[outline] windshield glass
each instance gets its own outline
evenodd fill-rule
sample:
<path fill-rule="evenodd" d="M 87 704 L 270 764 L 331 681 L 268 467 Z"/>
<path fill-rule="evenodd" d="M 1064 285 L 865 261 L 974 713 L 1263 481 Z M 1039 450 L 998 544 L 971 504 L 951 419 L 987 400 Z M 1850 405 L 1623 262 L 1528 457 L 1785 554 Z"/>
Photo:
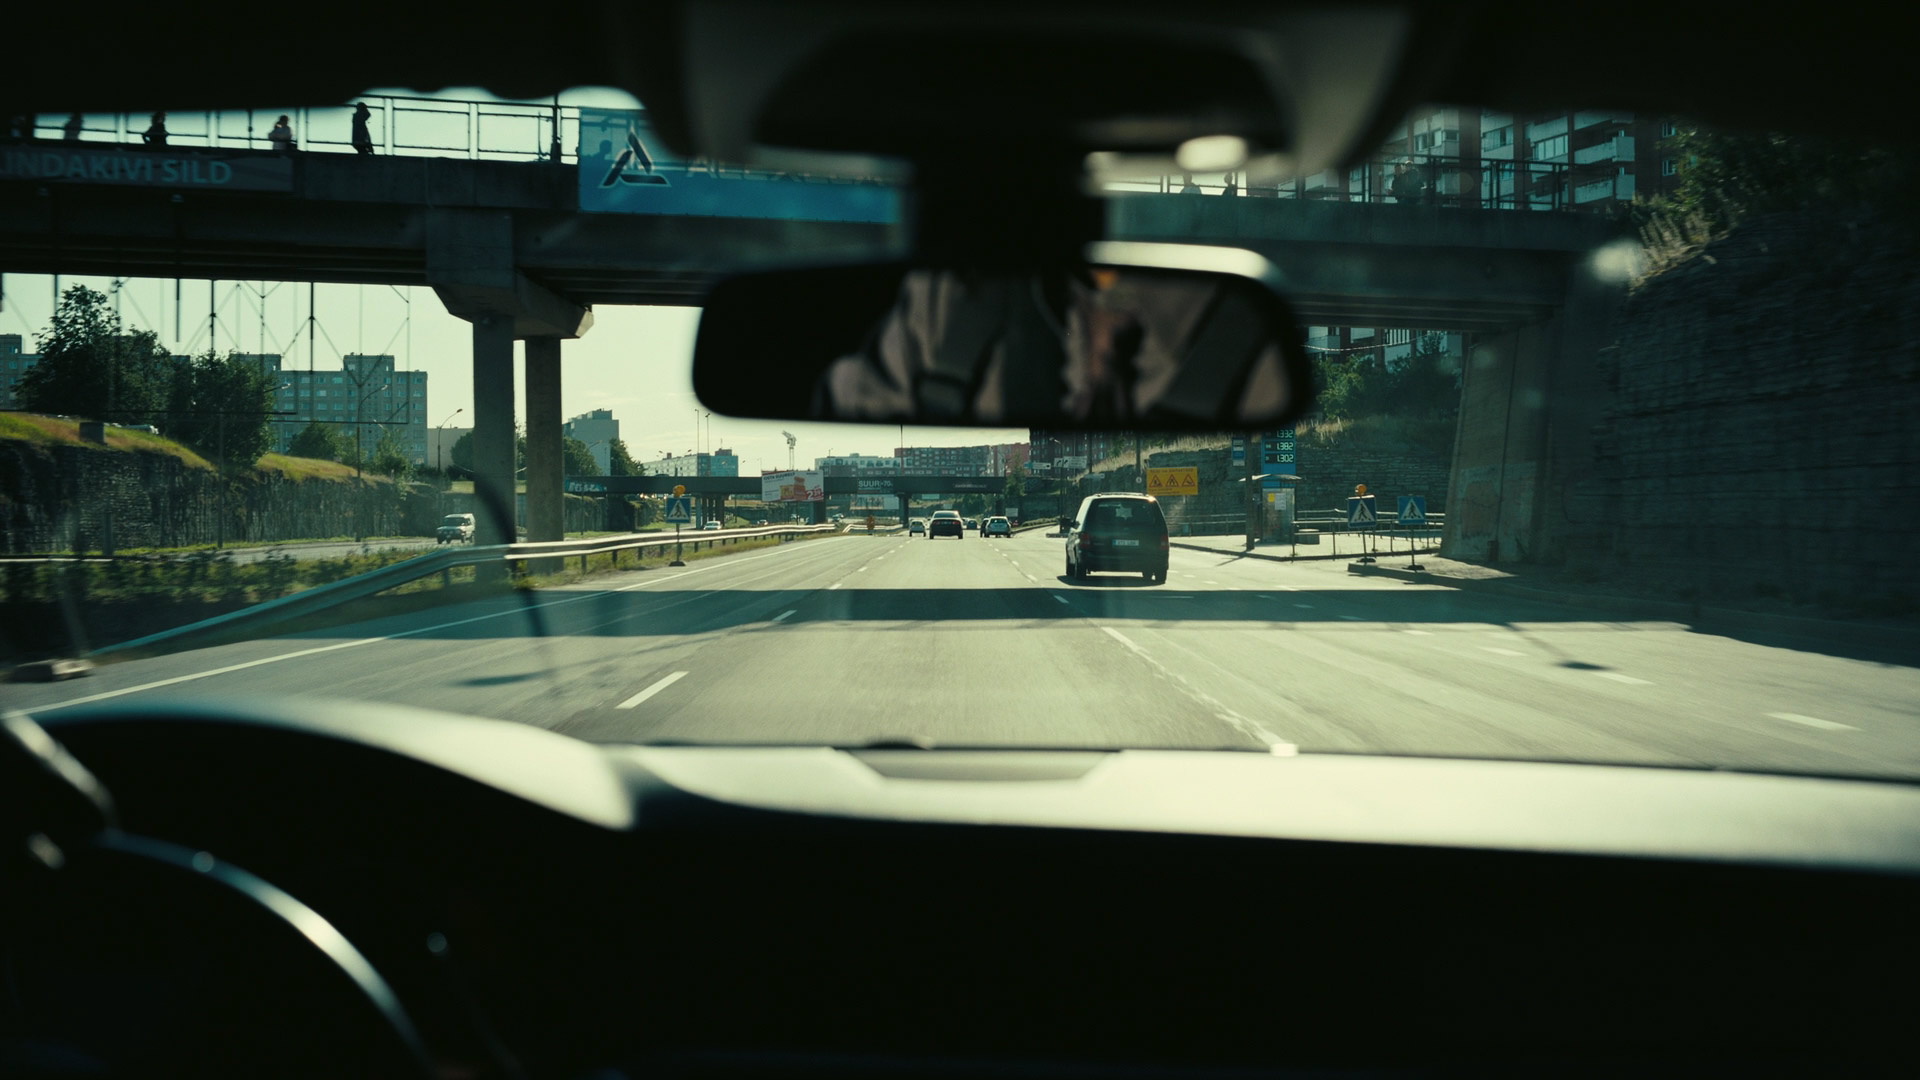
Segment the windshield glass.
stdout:
<path fill-rule="evenodd" d="M 0 278 L 0 515 L 9 705 L 52 713 L 82 702 L 270 695 L 402 703 L 541 726 L 593 742 L 1158 748 L 1431 755 L 1920 778 L 1920 573 L 1903 553 L 1919 503 L 1912 153 L 1594 107 L 1511 114 L 1461 104 L 1419 108 L 1351 167 L 1305 177 L 1188 172 L 1105 183 L 1113 237 L 1256 248 L 1291 282 L 1317 384 L 1316 408 L 1292 428 L 1214 434 L 763 422 L 713 415 L 691 392 L 700 289 L 723 272 L 780 260 L 892 257 L 901 247 L 899 191 L 872 178 L 745 170 L 665 153 L 638 101 L 588 90 L 540 103 L 374 91 L 353 107 L 33 117 L 7 147 L 4 200 L 19 206 L 52 189 L 92 246 L 10 232 L 45 272 Z M 484 211 L 554 225 L 539 253 L 500 244 L 496 270 L 543 290 L 512 341 L 475 330 L 500 321 L 442 268 L 426 212 L 452 190 L 501 200 Z M 160 241 L 125 223 L 195 174 L 194 211 Z M 435 157 L 434 191 L 383 182 L 388 157 Z M 255 604 L 324 597 L 241 631 L 203 623 Z M 87 678 L 31 684 L 33 662 L 85 657 Z M 923 711 L 910 702 L 978 697 L 989 687 L 1010 709 Z M 475 488 L 480 474 L 512 479 L 503 520 Z M 237 259 L 226 238 L 259 228 L 273 258 Z M 638 240 L 666 230 L 685 242 L 666 253 Z"/>

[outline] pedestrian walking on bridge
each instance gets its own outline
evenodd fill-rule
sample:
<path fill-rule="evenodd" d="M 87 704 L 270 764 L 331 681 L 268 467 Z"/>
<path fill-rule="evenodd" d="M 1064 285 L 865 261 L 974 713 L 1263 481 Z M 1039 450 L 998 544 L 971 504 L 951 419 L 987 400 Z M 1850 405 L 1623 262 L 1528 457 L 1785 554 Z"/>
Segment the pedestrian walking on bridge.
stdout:
<path fill-rule="evenodd" d="M 351 142 L 356 152 L 362 155 L 373 155 L 374 149 L 368 123 L 370 111 L 365 102 L 356 104 L 352 121 Z"/>

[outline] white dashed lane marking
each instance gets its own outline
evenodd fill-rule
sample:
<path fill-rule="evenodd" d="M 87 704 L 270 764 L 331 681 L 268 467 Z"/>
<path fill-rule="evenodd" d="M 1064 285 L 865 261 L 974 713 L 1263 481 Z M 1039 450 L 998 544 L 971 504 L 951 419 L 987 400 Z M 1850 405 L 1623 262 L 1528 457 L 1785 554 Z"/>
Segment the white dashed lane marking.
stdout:
<path fill-rule="evenodd" d="M 1801 714 L 1781 712 L 1772 712 L 1767 714 L 1769 717 L 1823 730 L 1843 730 L 1852 731 L 1860 729 L 1852 726 Z"/>
<path fill-rule="evenodd" d="M 618 709 L 631 709 L 644 702 L 687 675 L 687 671 L 680 671 L 669 674 L 618 705 Z"/>

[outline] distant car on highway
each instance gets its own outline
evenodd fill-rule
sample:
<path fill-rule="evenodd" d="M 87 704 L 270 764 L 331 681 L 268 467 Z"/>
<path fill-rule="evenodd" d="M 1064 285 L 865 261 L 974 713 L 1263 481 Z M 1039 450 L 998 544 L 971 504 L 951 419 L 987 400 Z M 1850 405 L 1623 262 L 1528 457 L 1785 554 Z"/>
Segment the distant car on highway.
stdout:
<path fill-rule="evenodd" d="M 935 512 L 929 522 L 927 534 L 929 539 L 944 535 L 950 535 L 956 538 L 964 538 L 965 523 L 957 511 L 943 510 Z"/>
<path fill-rule="evenodd" d="M 721 529 L 721 523 L 717 520 L 707 520 L 702 527 L 702 531 L 717 531 Z"/>
<path fill-rule="evenodd" d="M 1064 523 L 1067 578 L 1080 579 L 1095 571 L 1137 572 L 1156 584 L 1166 581 L 1170 552 L 1169 532 L 1156 497 L 1138 493 L 1110 493 L 1086 497 L 1072 520 Z"/>
<path fill-rule="evenodd" d="M 475 516 L 469 513 L 446 514 L 436 531 L 437 544 L 456 542 L 473 543 L 475 535 Z"/>
<path fill-rule="evenodd" d="M 1007 518 L 1003 516 L 993 516 L 986 518 L 981 527 L 981 534 L 983 538 L 989 538 L 997 536 L 1004 537 L 1011 537 L 1011 527 Z"/>
<path fill-rule="evenodd" d="M 971 517 L 965 519 L 965 527 L 970 530 L 979 530 L 981 526 L 980 519 Z"/>
<path fill-rule="evenodd" d="M 924 521 L 916 518 L 911 520 L 908 529 L 909 535 L 925 533 L 926 529 L 926 525 Z"/>
<path fill-rule="evenodd" d="M 767 526 L 770 524 L 769 520 L 765 518 L 757 519 L 756 526 Z"/>

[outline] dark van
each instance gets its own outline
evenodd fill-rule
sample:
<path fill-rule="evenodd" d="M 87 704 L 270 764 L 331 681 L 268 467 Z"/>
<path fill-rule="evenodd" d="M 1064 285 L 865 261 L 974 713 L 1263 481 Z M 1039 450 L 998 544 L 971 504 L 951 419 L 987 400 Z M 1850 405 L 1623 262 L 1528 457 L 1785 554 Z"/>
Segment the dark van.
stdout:
<path fill-rule="evenodd" d="M 1137 572 L 1154 583 L 1164 583 L 1167 574 L 1170 546 L 1167 525 L 1156 497 L 1135 493 L 1105 493 L 1087 497 L 1065 529 L 1066 575 L 1073 580 L 1100 571 Z"/>

